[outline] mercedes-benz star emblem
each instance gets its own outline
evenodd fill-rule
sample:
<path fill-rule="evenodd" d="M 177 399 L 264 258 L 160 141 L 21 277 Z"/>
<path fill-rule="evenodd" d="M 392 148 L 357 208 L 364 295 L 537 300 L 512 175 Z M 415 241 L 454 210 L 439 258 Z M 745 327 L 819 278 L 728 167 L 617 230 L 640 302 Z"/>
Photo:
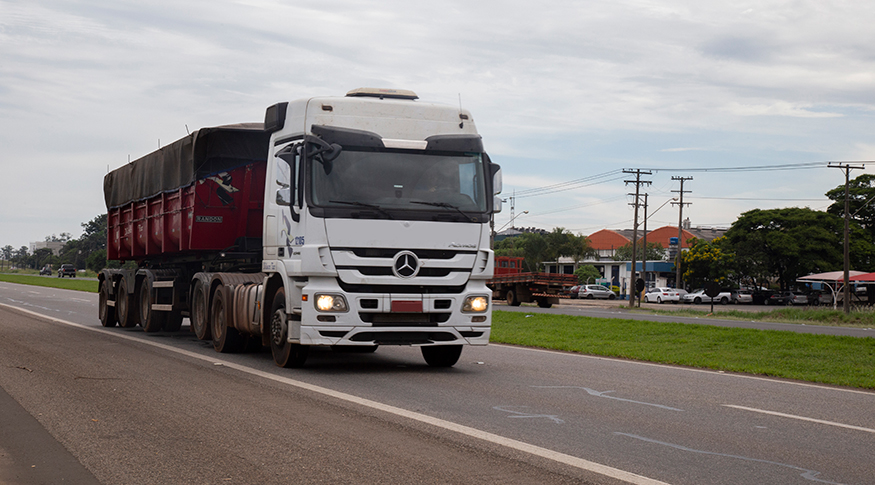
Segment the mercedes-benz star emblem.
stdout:
<path fill-rule="evenodd" d="M 418 274 L 420 267 L 420 262 L 415 254 L 410 251 L 401 251 L 395 255 L 393 266 L 393 273 L 400 278 L 410 278 L 414 277 Z"/>

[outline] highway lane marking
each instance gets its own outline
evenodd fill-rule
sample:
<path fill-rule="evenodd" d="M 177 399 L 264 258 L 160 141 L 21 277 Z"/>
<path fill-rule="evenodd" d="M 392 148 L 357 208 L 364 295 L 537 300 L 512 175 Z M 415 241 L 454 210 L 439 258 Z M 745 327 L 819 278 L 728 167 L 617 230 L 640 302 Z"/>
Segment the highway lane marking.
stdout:
<path fill-rule="evenodd" d="M 102 327 L 92 327 L 1 303 L 0 305 L 69 326 L 150 346 L 180 355 L 230 368 L 247 374 L 281 383 L 412 420 L 512 449 L 632 484 L 641 485 L 669 485 L 664 482 L 573 456 L 442 419 L 371 400 L 357 396 L 251 368 L 212 356 L 207 356 L 155 342 L 111 331 Z"/>
<path fill-rule="evenodd" d="M 529 406 L 494 406 L 493 409 L 511 414 L 507 418 L 544 418 L 552 420 L 555 424 L 564 424 L 565 421 L 559 418 L 555 415 L 535 414 L 518 411 L 509 408 L 516 408 L 527 409 Z"/>
<path fill-rule="evenodd" d="M 699 454 L 717 456 L 740 460 L 777 466 L 786 468 L 800 472 L 800 476 L 808 480 L 823 483 L 834 485 L 844 485 L 842 483 L 829 481 L 817 478 L 821 473 L 817 471 L 804 468 L 793 465 L 761 459 L 749 457 L 721 453 L 695 449 L 676 444 L 665 442 L 627 433 L 615 432 L 614 435 L 624 436 L 650 443 L 669 447 L 683 451 Z"/>
<path fill-rule="evenodd" d="M 840 423 L 813 418 L 760 409 L 728 404 L 723 404 L 723 406 L 736 409 L 749 411 L 764 414 L 788 418 L 805 421 L 860 431 L 875 433 L 875 429 L 868 428 Z"/>
<path fill-rule="evenodd" d="M 534 388 L 553 389 L 581 389 L 587 392 L 589 395 L 599 397 L 637 404 L 651 406 L 667 410 L 684 412 L 682 409 L 674 408 L 667 406 L 658 404 L 650 403 L 612 396 L 607 395 L 616 391 L 610 390 L 612 391 L 596 391 L 589 388 L 578 386 L 530 386 Z"/>

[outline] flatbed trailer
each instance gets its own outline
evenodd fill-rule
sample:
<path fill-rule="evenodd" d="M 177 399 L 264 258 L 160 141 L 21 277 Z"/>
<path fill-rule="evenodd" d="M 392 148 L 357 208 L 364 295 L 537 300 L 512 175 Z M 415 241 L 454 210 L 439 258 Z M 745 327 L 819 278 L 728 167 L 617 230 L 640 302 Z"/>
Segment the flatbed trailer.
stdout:
<path fill-rule="evenodd" d="M 509 306 L 518 306 L 524 302 L 536 302 L 540 308 L 548 308 L 557 303 L 563 298 L 569 298 L 567 290 L 578 283 L 578 278 L 574 275 L 551 273 L 537 273 L 527 272 L 523 273 L 496 275 L 486 283 L 493 291 L 493 300 L 505 300 Z"/>

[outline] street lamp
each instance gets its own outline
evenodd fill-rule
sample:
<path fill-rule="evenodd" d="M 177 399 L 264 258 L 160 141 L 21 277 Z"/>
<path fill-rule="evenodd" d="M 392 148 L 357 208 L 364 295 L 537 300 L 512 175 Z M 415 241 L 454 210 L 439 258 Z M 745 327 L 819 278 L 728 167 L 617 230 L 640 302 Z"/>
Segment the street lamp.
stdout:
<path fill-rule="evenodd" d="M 503 228 L 510 224 L 518 217 L 524 214 L 528 214 L 529 211 L 526 210 L 516 215 L 512 218 L 506 223 L 497 230 L 496 232 L 500 232 Z"/>

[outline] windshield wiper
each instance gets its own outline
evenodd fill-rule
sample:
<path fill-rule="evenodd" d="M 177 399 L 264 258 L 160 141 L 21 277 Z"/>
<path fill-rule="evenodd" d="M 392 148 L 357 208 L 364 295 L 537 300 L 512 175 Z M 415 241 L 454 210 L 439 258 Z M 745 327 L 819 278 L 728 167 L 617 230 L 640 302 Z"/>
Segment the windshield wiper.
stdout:
<path fill-rule="evenodd" d="M 453 209 L 466 218 L 470 222 L 477 222 L 477 220 L 466 213 L 456 206 L 448 203 L 442 202 L 413 201 L 409 201 L 412 203 L 432 206 Z"/>
<path fill-rule="evenodd" d="M 389 219 L 394 219 L 391 214 L 381 207 L 377 205 L 364 203 L 361 202 L 351 201 L 329 200 L 329 203 L 335 203 L 339 204 L 352 205 L 372 209 L 377 211 L 384 215 Z"/>

